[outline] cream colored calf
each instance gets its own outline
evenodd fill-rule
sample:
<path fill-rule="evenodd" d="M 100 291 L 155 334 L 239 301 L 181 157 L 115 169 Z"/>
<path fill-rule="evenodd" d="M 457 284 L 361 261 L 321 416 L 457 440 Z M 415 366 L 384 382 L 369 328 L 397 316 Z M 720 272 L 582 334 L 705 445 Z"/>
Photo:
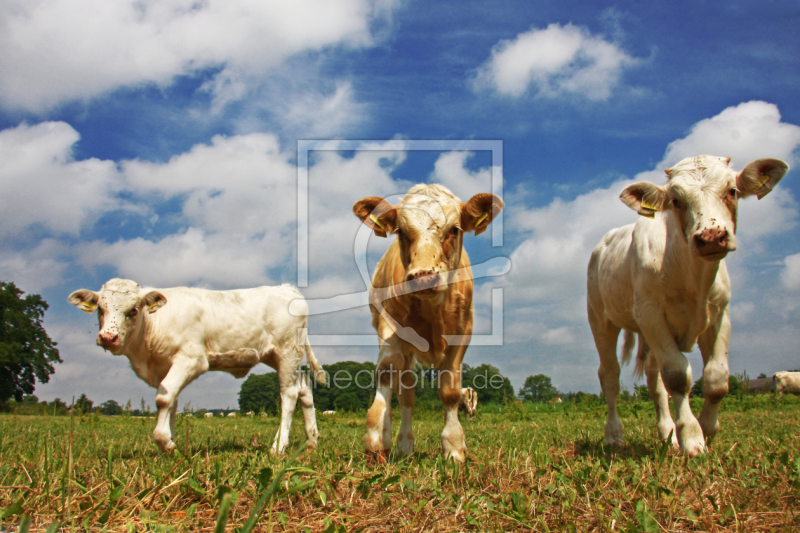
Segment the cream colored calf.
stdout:
<path fill-rule="evenodd" d="M 325 376 L 306 339 L 307 311 L 304 305 L 299 308 L 305 311 L 297 317 L 287 312 L 290 302 L 299 300 L 304 303 L 298 290 L 288 285 L 228 291 L 214 291 L 192 288 L 148 289 L 130 280 L 112 279 L 98 292 L 82 289 L 69 295 L 69 302 L 87 312 L 98 312 L 100 330 L 96 343 L 113 354 L 127 356 L 135 373 L 157 391 L 158 420 L 153 436 L 162 452 L 174 450 L 175 420 L 178 395 L 184 387 L 208 370 L 225 371 L 241 379 L 260 361 L 278 370 L 282 411 L 281 428 L 272 447 L 281 453 L 287 446 L 291 421 L 297 400 L 302 405 L 309 447 L 315 447 L 318 435 L 311 387 L 308 377 L 299 369 L 304 355 L 317 374 L 317 379 L 324 383 Z"/>
<path fill-rule="evenodd" d="M 623 430 L 616 408 L 620 371 L 616 348 L 620 330 L 625 330 L 622 362 L 628 362 L 638 334 L 637 374 L 646 373 L 649 391 L 655 403 L 659 438 L 667 439 L 671 432 L 685 454 L 692 457 L 702 452 L 719 430 L 718 413 L 720 402 L 728 391 L 728 359 L 730 281 L 724 259 L 726 255 L 736 249 L 737 210 L 739 198 L 755 195 L 761 198 L 772 190 L 789 169 L 785 162 L 774 159 L 762 159 L 751 162 L 738 174 L 729 167 L 729 158 L 702 156 L 686 159 L 667 171 L 668 179 L 664 186 L 643 182 L 632 184 L 619 195 L 622 201 L 643 216 L 637 223 L 609 231 L 593 251 L 588 269 L 588 307 L 589 321 L 600 358 L 599 377 L 608 407 L 604 438 L 609 445 L 623 442 Z M 692 413 L 688 399 L 692 381 L 692 371 L 684 352 L 690 352 L 697 342 L 702 353 L 704 405 L 698 421 Z M 677 418 L 677 428 L 669 413 L 668 394 L 673 397 Z"/>

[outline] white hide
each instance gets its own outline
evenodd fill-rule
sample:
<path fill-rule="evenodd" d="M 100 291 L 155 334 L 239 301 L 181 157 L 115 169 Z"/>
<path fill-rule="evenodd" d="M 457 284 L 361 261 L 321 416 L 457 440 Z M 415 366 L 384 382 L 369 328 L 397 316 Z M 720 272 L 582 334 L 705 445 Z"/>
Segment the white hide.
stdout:
<path fill-rule="evenodd" d="M 776 394 L 790 393 L 793 394 L 800 395 L 800 372 L 789 372 L 783 371 L 781 372 L 776 372 L 773 377 Z"/>
<path fill-rule="evenodd" d="M 724 257 L 736 249 L 735 231 L 739 197 L 756 195 L 760 198 L 772 190 L 789 168 L 784 162 L 772 158 L 754 161 L 738 174 L 728 167 L 729 158 L 701 156 L 683 160 L 667 172 L 669 177 L 665 187 L 643 182 L 628 186 L 620 195 L 621 200 L 644 217 L 634 224 L 612 230 L 606 234 L 594 250 L 588 268 L 588 311 L 590 324 L 601 361 L 598 373 L 608 406 L 605 439 L 608 444 L 622 444 L 622 426 L 616 410 L 620 369 L 616 349 L 619 331 L 625 329 L 623 362 L 629 361 L 634 344 L 634 336 L 638 335 L 637 374 L 646 374 L 649 391 L 655 403 L 659 438 L 679 443 L 684 453 L 692 457 L 704 451 L 706 438 L 709 442 L 719 430 L 717 416 L 720 402 L 729 389 L 727 351 L 730 328 L 728 304 L 731 296 L 731 287 Z M 698 422 L 691 411 L 688 395 L 692 382 L 692 370 L 683 352 L 690 352 L 697 342 L 702 353 L 705 403 Z M 670 416 L 668 394 L 672 396 L 677 414 L 677 427 Z"/>
<path fill-rule="evenodd" d="M 131 280 L 112 279 L 97 293 L 83 289 L 70 294 L 69 301 L 84 311 L 98 311 L 100 326 L 97 343 L 112 354 L 127 356 L 136 375 L 158 390 L 156 397 L 159 418 L 153 436 L 163 453 L 174 449 L 174 423 L 178 396 L 183 388 L 208 370 L 226 371 L 241 379 L 260 361 L 278 370 L 282 409 L 281 427 L 272 448 L 282 453 L 287 446 L 290 424 L 297 400 L 301 401 L 309 447 L 315 447 L 318 437 L 311 389 L 307 376 L 299 370 L 303 355 L 307 356 L 309 365 L 317 372 L 317 379 L 324 382 L 324 374 L 307 341 L 307 315 L 293 316 L 288 312 L 290 302 L 303 299 L 297 289 L 288 285 L 227 291 L 215 291 L 184 287 L 164 289 L 141 288 Z"/>

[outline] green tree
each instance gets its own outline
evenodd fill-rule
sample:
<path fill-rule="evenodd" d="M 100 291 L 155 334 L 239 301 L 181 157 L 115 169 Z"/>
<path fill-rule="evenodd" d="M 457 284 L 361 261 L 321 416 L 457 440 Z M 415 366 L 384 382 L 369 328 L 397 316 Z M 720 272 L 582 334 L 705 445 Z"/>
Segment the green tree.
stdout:
<path fill-rule="evenodd" d="M 49 305 L 38 295 L 32 294 L 22 297 L 24 293 L 12 283 L 0 281 L 0 402 L 4 402 L 10 398 L 21 401 L 24 395 L 34 393 L 36 379 L 42 383 L 48 383 L 50 375 L 54 373 L 54 363 L 62 363 L 55 343 L 48 336 L 41 322 Z"/>
<path fill-rule="evenodd" d="M 91 413 L 93 406 L 93 401 L 89 399 L 85 394 L 81 394 L 81 395 L 75 403 L 74 408 L 78 410 L 79 413 Z"/>
<path fill-rule="evenodd" d="M 263 374 L 251 374 L 242 384 L 239 395 L 239 408 L 240 412 L 257 412 L 262 409 L 267 413 L 273 415 L 279 412 L 280 408 L 280 389 L 278 380 L 278 376 L 276 372 L 270 372 Z"/>
<path fill-rule="evenodd" d="M 112 416 L 118 415 L 122 413 L 122 408 L 115 400 L 111 399 L 100 405 L 99 410 L 101 414 Z"/>
<path fill-rule="evenodd" d="M 543 374 L 528 376 L 518 394 L 523 400 L 537 402 L 546 402 L 554 397 L 558 395 L 558 391 L 552 384 L 551 378 Z"/>
<path fill-rule="evenodd" d="M 327 372 L 328 385 L 317 384 L 314 389 L 314 399 L 316 408 L 322 411 L 340 409 L 339 405 L 347 405 L 341 409 L 354 411 L 369 408 L 375 389 L 375 375 L 376 365 L 371 362 L 363 362 L 343 361 L 329 365 L 323 365 L 323 369 Z M 343 400 L 339 401 L 339 396 L 349 395 Z"/>
<path fill-rule="evenodd" d="M 363 407 L 357 393 L 350 391 L 337 396 L 334 402 L 335 411 L 356 411 L 362 409 Z"/>

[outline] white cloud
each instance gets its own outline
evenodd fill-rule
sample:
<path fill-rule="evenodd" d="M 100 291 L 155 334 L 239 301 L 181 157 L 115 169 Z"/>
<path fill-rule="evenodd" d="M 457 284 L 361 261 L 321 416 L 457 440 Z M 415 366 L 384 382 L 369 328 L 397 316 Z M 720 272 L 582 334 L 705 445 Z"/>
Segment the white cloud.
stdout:
<path fill-rule="evenodd" d="M 112 244 L 95 242 L 79 246 L 80 254 L 79 263 L 86 267 L 108 264 L 115 267 L 119 276 L 132 279 L 140 284 L 164 287 L 185 285 L 200 286 L 216 289 L 239 288 L 275 284 L 268 274 L 268 269 L 283 266 L 292 253 L 292 239 L 282 238 L 280 232 L 267 233 L 261 238 L 233 238 L 227 233 L 206 234 L 198 228 L 190 228 L 183 233 L 173 234 L 155 242 L 141 238 L 122 240 Z"/>
<path fill-rule="evenodd" d="M 102 212 L 121 207 L 123 203 L 114 199 L 114 193 L 119 185 L 119 176 L 114 162 L 92 159 L 75 161 L 71 153 L 80 136 L 72 127 L 62 122 L 44 122 L 34 126 L 24 125 L 0 131 L 0 179 L 0 210 L 3 214 L 0 224 L 0 238 L 20 234 L 31 226 L 36 225 L 57 234 L 77 235 L 83 226 L 94 221 Z"/>
<path fill-rule="evenodd" d="M 392 1 L 353 0 L 300 0 L 289 3 L 224 0 L 158 0 L 109 2 L 102 0 L 18 0 L 2 3 L 0 13 L 0 106 L 40 112 L 66 101 L 92 98 L 122 87 L 135 87 L 144 84 L 170 85 L 176 76 L 189 75 L 205 69 L 219 69 L 207 88 L 220 104 L 241 98 L 248 88 L 273 68 L 292 56 L 337 46 L 364 47 L 375 43 L 372 28 L 389 20 L 397 4 Z"/>
<path fill-rule="evenodd" d="M 791 164 L 795 162 L 794 151 L 800 143 L 800 126 L 782 122 L 780 113 L 776 105 L 761 101 L 749 101 L 727 108 L 719 114 L 711 118 L 701 120 L 692 127 L 686 137 L 670 143 L 662 160 L 656 168 L 667 168 L 685 158 L 705 154 L 731 157 L 731 167 L 742 169 L 752 160 L 768 157 L 783 159 Z"/>
<path fill-rule="evenodd" d="M 784 287 L 792 291 L 800 290 L 800 253 L 788 256 L 784 260 L 784 268 L 781 274 L 781 281 Z"/>
<path fill-rule="evenodd" d="M 120 165 L 128 187 L 140 196 L 141 201 L 147 202 L 149 196 L 156 192 L 163 197 L 185 196 L 182 211 L 188 224 L 211 231 L 223 231 L 233 235 L 251 236 L 264 232 L 283 229 L 285 225 L 294 222 L 296 215 L 296 167 L 290 162 L 295 153 L 281 150 L 275 135 L 255 133 L 231 137 L 214 136 L 210 144 L 198 144 L 186 153 L 175 156 L 165 163 L 155 163 L 135 160 L 124 162 Z"/>
<path fill-rule="evenodd" d="M 487 88 L 507 97 L 519 98 L 533 88 L 537 96 L 551 98 L 572 94 L 598 101 L 607 100 L 619 83 L 623 70 L 636 64 L 638 60 L 625 53 L 619 46 L 600 37 L 591 35 L 588 30 L 568 24 L 564 26 L 554 23 L 543 29 L 534 29 L 518 35 L 515 39 L 500 41 L 492 50 L 491 57 L 478 68 L 474 83 L 476 89 Z"/>
<path fill-rule="evenodd" d="M 476 194 L 484 192 L 491 192 L 492 183 L 491 179 L 492 175 L 491 167 L 484 167 L 473 171 L 465 167 L 467 162 L 474 157 L 474 152 L 466 151 L 454 151 L 441 154 L 435 163 L 433 171 L 428 179 L 428 183 L 439 183 L 447 187 L 464 202 Z"/>
<path fill-rule="evenodd" d="M 314 90 L 308 86 L 299 91 L 287 91 L 281 99 L 266 100 L 277 120 L 282 124 L 296 132 L 302 132 L 302 136 L 306 138 L 324 138 L 332 135 L 340 136 L 346 131 L 366 121 L 367 115 L 367 105 L 356 101 L 351 83 L 339 81 L 332 91 L 326 93 Z"/>
<path fill-rule="evenodd" d="M 6 249 L 0 256 L 0 280 L 13 281 L 17 287 L 28 293 L 39 293 L 46 288 L 56 286 L 63 282 L 65 274 L 70 267 L 70 263 L 62 258 L 68 255 L 66 247 L 58 241 L 53 239 L 45 239 L 34 248 L 23 252 Z"/>

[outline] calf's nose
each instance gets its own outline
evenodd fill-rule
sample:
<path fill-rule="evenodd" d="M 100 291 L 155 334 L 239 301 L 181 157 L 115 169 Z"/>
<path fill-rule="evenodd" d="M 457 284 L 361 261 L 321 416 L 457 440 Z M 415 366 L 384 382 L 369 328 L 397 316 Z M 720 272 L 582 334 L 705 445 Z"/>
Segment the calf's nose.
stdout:
<path fill-rule="evenodd" d="M 416 270 L 418 271 L 409 272 L 406 277 L 406 281 L 411 287 L 414 292 L 434 288 L 439 284 L 440 278 L 438 273 L 433 270 Z"/>
<path fill-rule="evenodd" d="M 105 332 L 101 332 L 98 336 L 97 344 L 102 346 L 106 346 L 115 344 L 119 337 L 118 333 Z"/>

